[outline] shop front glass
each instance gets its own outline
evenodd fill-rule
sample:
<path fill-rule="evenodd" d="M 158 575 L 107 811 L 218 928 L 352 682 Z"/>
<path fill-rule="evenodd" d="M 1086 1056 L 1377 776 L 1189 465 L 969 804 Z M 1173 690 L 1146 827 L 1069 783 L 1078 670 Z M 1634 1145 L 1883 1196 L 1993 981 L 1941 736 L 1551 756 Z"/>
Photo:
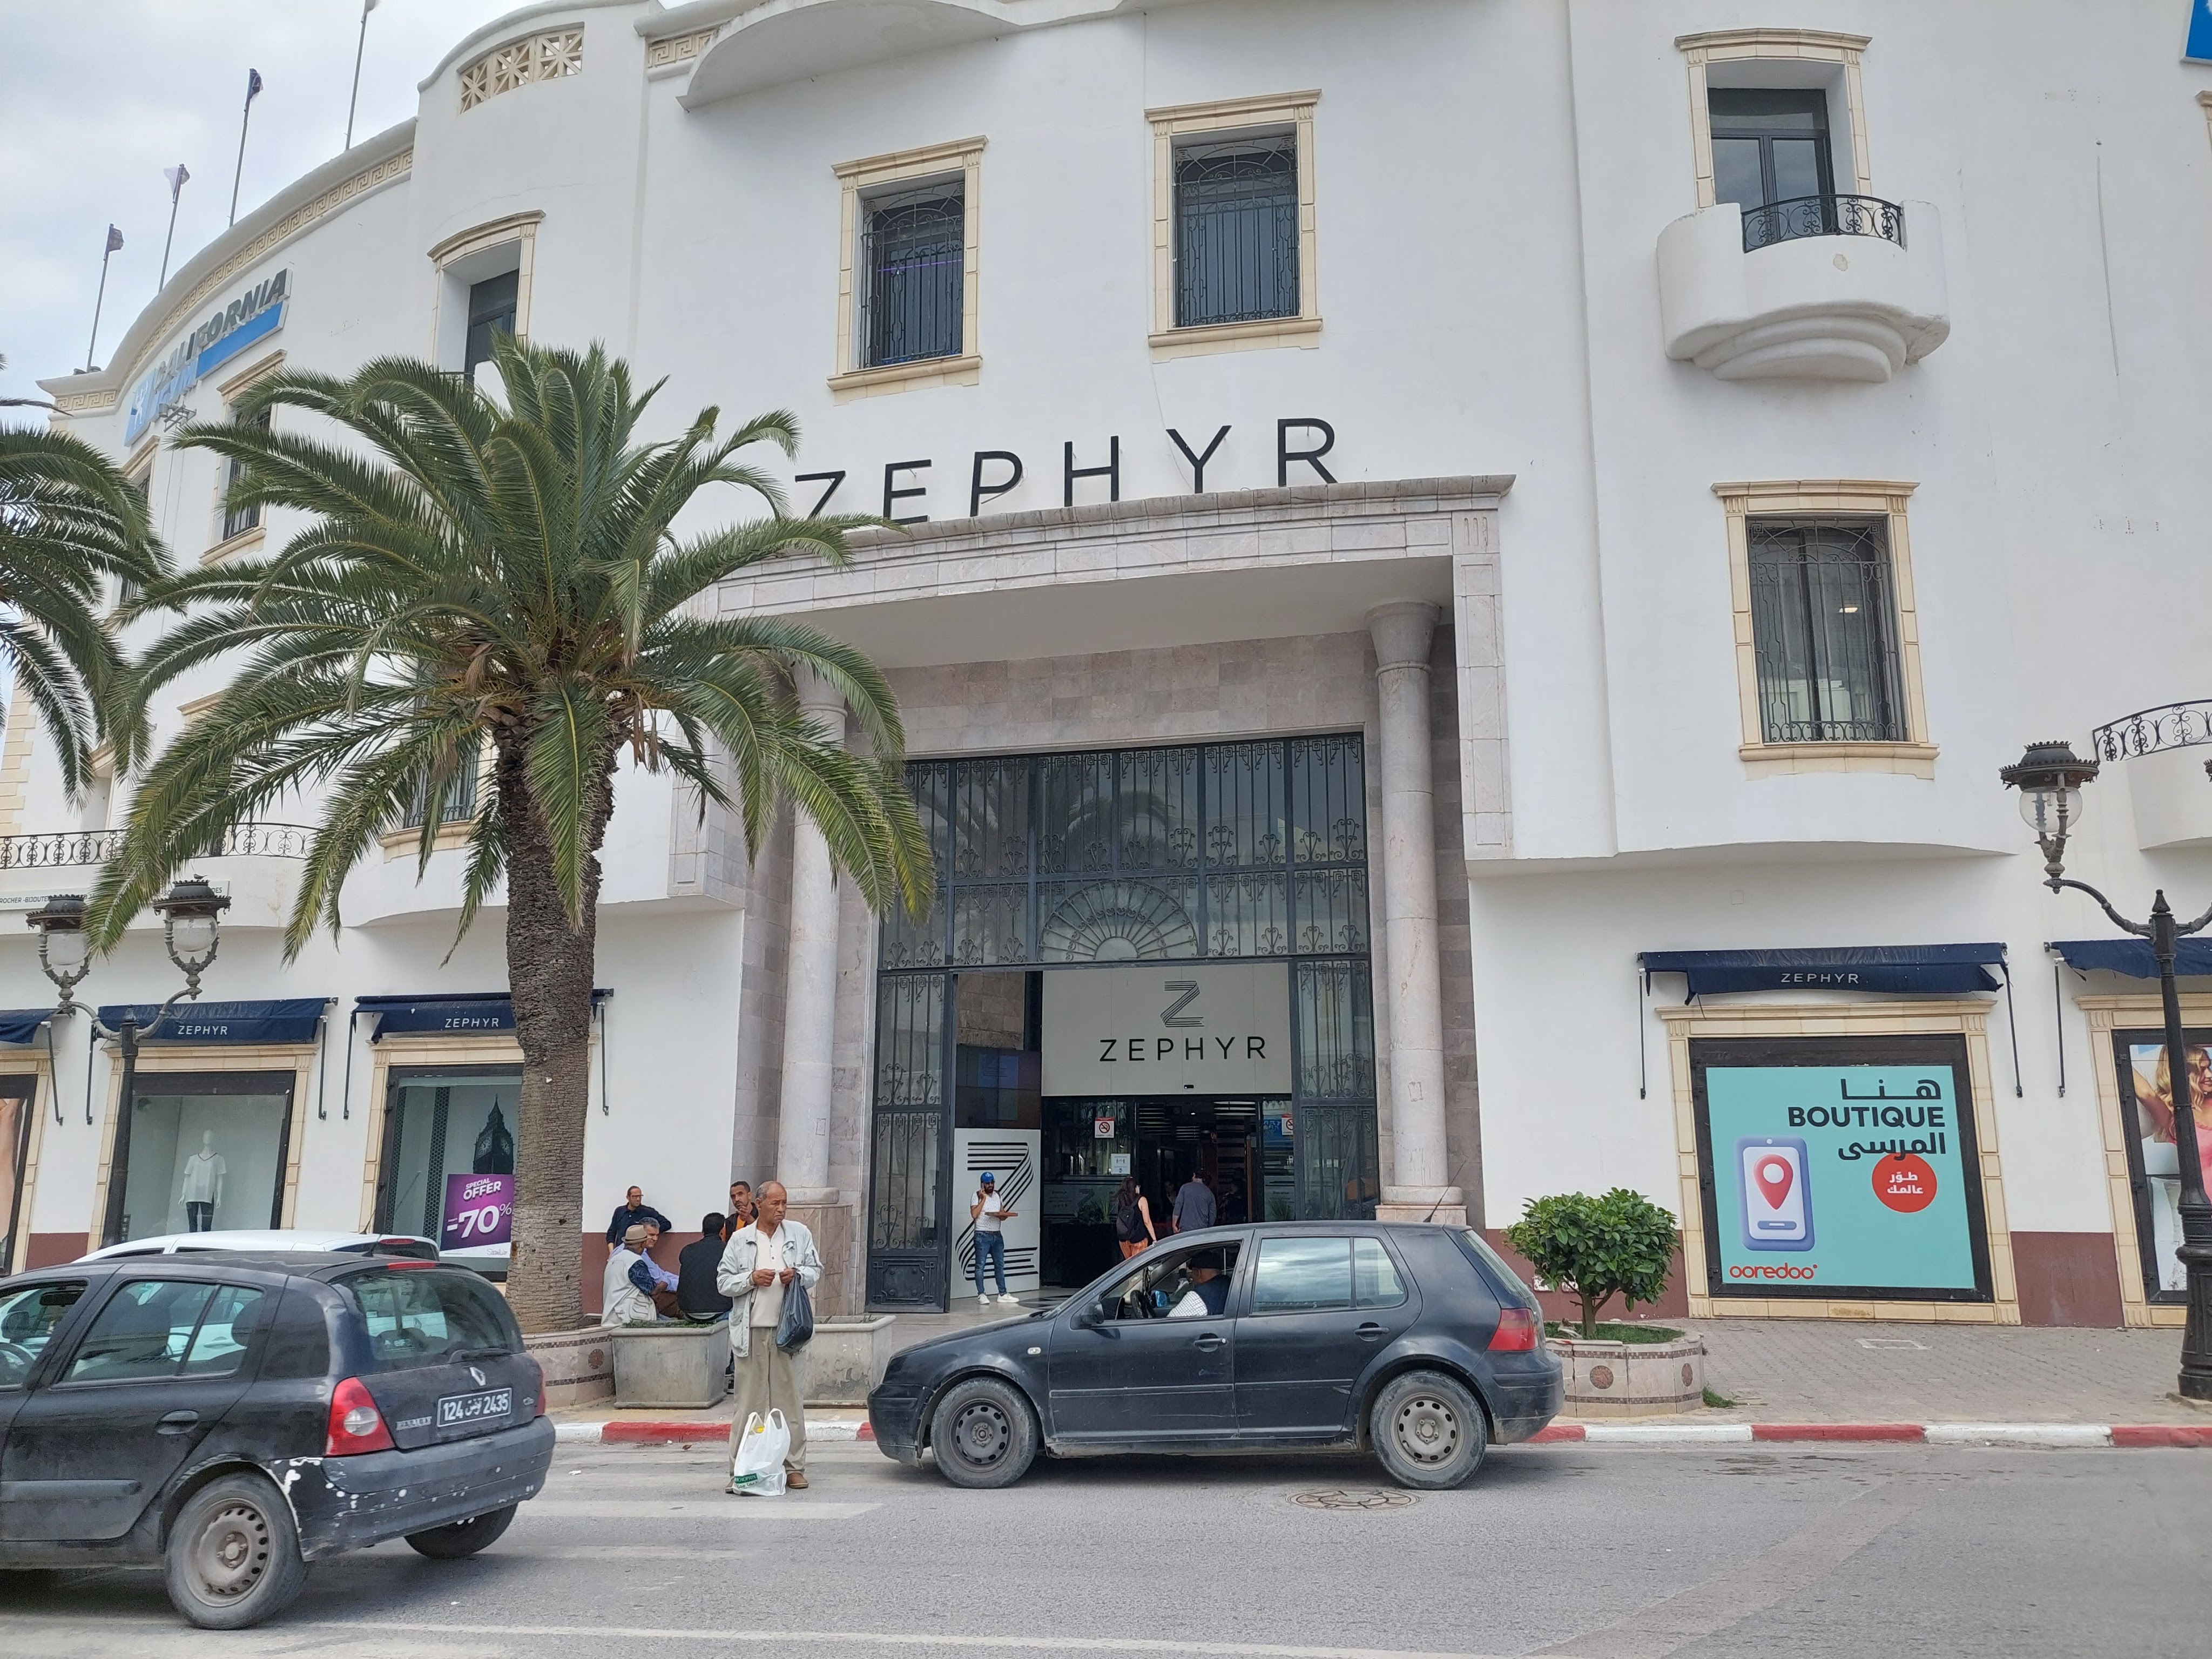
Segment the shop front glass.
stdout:
<path fill-rule="evenodd" d="M 1024 1188 L 1006 1247 L 1011 1290 L 1079 1286 L 1119 1256 L 1115 1209 L 1132 1181 L 1164 1237 L 1178 1190 L 1199 1176 L 1220 1219 L 1370 1217 L 1379 1195 L 1364 754 L 1357 734 L 1261 742 L 914 763 L 908 780 L 933 842 L 938 887 L 929 915 L 888 917 L 881 933 L 867 1292 L 872 1308 L 941 1307 L 946 1291 L 973 1291 L 970 1206 L 982 1169 Z"/>
<path fill-rule="evenodd" d="M 455 1067 L 398 1067 L 390 1073 L 375 1217 L 379 1230 L 419 1235 L 439 1242 L 443 1256 L 501 1274 L 510 1253 L 520 1066 Z"/>
<path fill-rule="evenodd" d="M 2145 1294 L 2151 1304 L 2185 1304 L 2188 1275 L 2178 1253 L 2182 1239 L 2179 1205 L 2181 1182 L 2176 1090 L 2162 1030 L 2115 1031 L 2115 1053 Z M 2212 1173 L 2212 1030 L 2195 1030 L 2184 1033 L 2193 1104 L 2190 1115 L 2203 1170 Z"/>
<path fill-rule="evenodd" d="M 126 1171 L 113 1242 L 194 1231 L 273 1229 L 283 1225 L 283 1176 L 288 1154 L 295 1073 L 138 1073 L 119 1152 Z"/>
<path fill-rule="evenodd" d="M 0 1076 L 0 1276 L 12 1271 L 15 1239 L 22 1209 L 31 1121 L 35 1091 L 35 1078 L 29 1075 Z"/>

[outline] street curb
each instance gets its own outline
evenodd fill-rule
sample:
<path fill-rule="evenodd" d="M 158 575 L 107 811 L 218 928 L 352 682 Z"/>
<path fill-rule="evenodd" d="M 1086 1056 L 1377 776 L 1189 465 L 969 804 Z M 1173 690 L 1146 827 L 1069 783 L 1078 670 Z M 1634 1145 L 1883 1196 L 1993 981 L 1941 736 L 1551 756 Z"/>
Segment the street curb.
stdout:
<path fill-rule="evenodd" d="M 1528 1444 L 1705 1444 L 1768 1443 L 1863 1443 L 2060 1448 L 2212 1449 L 2212 1426 L 1986 1423 L 1746 1424 L 1554 1424 L 1533 1437 Z M 729 1434 L 726 1421 L 713 1419 L 614 1419 L 556 1424 L 556 1443 L 691 1445 L 723 1443 Z M 808 1422 L 807 1437 L 812 1442 L 874 1442 L 872 1425 L 866 1420 L 830 1419 Z"/>
<path fill-rule="evenodd" d="M 730 1431 L 728 1421 L 720 1419 L 607 1419 L 556 1424 L 556 1444 L 702 1444 L 726 1443 Z M 810 1421 L 805 1427 L 809 1442 L 874 1441 L 872 1428 L 867 1421 L 833 1420 Z"/>
<path fill-rule="evenodd" d="M 2212 1449 L 2212 1426 L 2109 1425 L 1955 1423 L 1926 1424 L 1552 1424 L 1531 1438 L 1528 1444 L 1607 1443 L 1893 1443 L 2058 1448 Z"/>

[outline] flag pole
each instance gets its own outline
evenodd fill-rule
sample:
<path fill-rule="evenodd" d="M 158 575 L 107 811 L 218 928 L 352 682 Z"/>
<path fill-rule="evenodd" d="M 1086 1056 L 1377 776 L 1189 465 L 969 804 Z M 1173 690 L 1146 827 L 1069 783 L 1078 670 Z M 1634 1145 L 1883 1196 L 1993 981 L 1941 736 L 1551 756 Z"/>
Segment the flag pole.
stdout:
<path fill-rule="evenodd" d="M 346 131 L 344 149 L 350 149 L 357 103 L 359 83 L 365 47 L 366 28 L 369 12 L 374 9 L 377 0 L 364 0 L 362 13 Z"/>
<path fill-rule="evenodd" d="M 101 274 L 96 295 L 94 317 L 93 320 L 91 338 L 88 342 L 85 372 L 92 372 L 96 345 L 98 327 L 104 301 L 105 283 L 112 254 L 122 246 L 123 240 L 118 229 L 111 223 L 107 228 L 103 253 Z"/>
<path fill-rule="evenodd" d="M 250 68 L 248 86 L 242 115 L 240 138 L 234 179 L 234 188 L 228 223 L 234 225 L 237 204 L 252 100 L 263 90 L 263 82 L 257 70 Z"/>
<path fill-rule="evenodd" d="M 185 165 L 180 162 L 173 169 L 164 169 L 164 174 L 172 186 L 172 209 L 161 267 L 161 274 L 157 280 L 157 293 L 166 283 L 166 270 L 169 261 L 181 190 L 190 175 Z"/>

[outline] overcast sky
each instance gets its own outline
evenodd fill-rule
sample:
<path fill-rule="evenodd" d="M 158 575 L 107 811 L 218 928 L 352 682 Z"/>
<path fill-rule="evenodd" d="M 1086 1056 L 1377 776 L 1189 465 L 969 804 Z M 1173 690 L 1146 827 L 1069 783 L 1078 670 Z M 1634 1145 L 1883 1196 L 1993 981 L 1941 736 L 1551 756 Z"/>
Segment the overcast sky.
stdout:
<path fill-rule="evenodd" d="M 361 0 L 0 0 L 0 395 L 41 396 L 33 382 L 84 366 L 106 227 L 112 222 L 125 240 L 110 265 L 94 362 L 102 364 L 155 289 L 171 201 L 162 169 L 182 161 L 192 175 L 183 191 L 169 266 L 173 273 L 226 227 L 248 69 L 259 70 L 265 88 L 255 101 L 238 200 L 241 215 L 343 149 Z M 356 141 L 416 113 L 416 84 L 464 35 L 524 0 L 380 0 L 368 22 L 355 131 Z M 0 412 L 44 420 L 43 410 Z"/>

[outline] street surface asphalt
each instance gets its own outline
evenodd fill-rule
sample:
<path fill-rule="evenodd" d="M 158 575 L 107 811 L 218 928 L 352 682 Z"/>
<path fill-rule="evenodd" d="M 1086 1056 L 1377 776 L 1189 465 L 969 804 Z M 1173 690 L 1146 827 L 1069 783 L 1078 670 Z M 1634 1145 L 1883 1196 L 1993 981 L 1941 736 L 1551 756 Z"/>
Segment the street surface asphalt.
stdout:
<path fill-rule="evenodd" d="M 1255 1659 L 1560 1654 L 1601 1659 L 1771 1656 L 2203 1656 L 2212 1645 L 2212 1458 L 2201 1452 L 1851 1447 L 1545 1447 L 1497 1451 L 1468 1489 L 1378 1508 L 1309 1508 L 1299 1494 L 1402 1495 L 1364 1458 L 1045 1461 L 1012 1490 L 967 1493 L 858 1444 L 813 1449 L 811 1490 L 778 1500 L 723 1497 L 713 1454 L 624 1447 L 561 1448 L 547 1491 L 485 1554 L 459 1564 L 425 1561 L 398 1543 L 318 1565 L 294 1609 L 260 1631 L 228 1636 L 193 1632 L 173 1617 L 152 1572 L 105 1571 L 0 1584 L 0 1653 L 60 1658 L 299 1656 L 344 1659 L 675 1659 L 745 1650 L 794 1659 L 986 1659 L 988 1655 L 1245 1655 Z"/>

